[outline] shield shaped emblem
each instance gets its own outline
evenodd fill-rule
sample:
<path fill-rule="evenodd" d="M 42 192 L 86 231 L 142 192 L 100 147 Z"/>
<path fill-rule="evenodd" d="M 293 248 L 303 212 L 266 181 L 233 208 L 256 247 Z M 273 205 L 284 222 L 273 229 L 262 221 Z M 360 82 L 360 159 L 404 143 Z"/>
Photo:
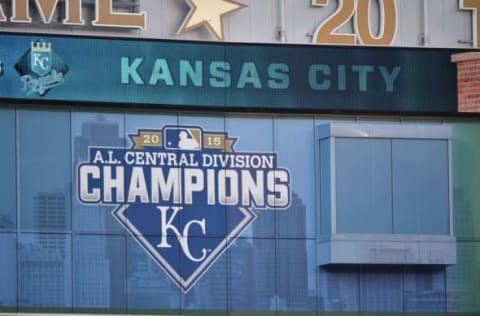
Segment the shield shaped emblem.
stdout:
<path fill-rule="evenodd" d="M 52 57 L 51 48 L 49 44 L 40 43 L 39 44 L 31 48 L 30 59 L 31 71 L 41 77 L 51 72 L 52 66 Z"/>

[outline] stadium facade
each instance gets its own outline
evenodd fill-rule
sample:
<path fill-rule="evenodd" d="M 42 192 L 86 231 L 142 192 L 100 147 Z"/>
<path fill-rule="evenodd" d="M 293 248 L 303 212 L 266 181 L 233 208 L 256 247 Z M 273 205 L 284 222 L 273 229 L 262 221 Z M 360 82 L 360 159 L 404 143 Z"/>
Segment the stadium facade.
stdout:
<path fill-rule="evenodd" d="M 477 2 L 389 0 L 367 1 L 228 1 L 220 0 L 152 1 L 0 1 L 0 223 L 0 313 L 10 315 L 41 314 L 244 315 L 475 315 L 479 313 L 479 227 L 480 127 L 478 122 L 480 58 L 477 52 Z M 451 27 L 429 27 L 438 19 L 451 22 Z"/>

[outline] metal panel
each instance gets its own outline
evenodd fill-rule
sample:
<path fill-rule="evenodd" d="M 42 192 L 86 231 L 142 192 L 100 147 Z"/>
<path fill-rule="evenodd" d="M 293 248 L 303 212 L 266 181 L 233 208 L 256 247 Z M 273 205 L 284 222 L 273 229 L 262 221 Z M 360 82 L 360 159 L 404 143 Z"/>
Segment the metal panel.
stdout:
<path fill-rule="evenodd" d="M 329 0 L 327 6 L 313 6 L 310 0 L 265 0 L 261 1 L 245 0 L 237 0 L 249 6 L 232 14 L 228 14 L 223 17 L 225 41 L 236 42 L 280 42 L 280 38 L 276 36 L 280 26 L 280 2 L 285 2 L 285 28 L 287 43 L 310 43 L 315 29 L 337 10 L 338 0 Z M 176 34 L 190 10 L 186 0 L 138 0 L 140 5 L 137 10 L 147 12 L 147 29 L 142 31 L 138 30 L 92 27 L 91 22 L 94 17 L 94 5 L 84 3 L 85 26 L 67 26 L 60 23 L 64 13 L 58 10 L 55 14 L 57 20 L 50 25 L 39 22 L 34 2 L 30 5 L 35 24 L 7 23 L 1 27 L 9 31 L 34 32 L 45 32 L 63 34 L 93 35 L 167 39 L 216 41 L 216 39 L 205 26 L 182 34 Z M 472 11 L 458 9 L 458 0 L 427 0 L 428 9 L 427 13 L 428 39 L 429 47 L 471 47 L 472 29 Z M 424 29 L 423 0 L 396 0 L 398 21 L 398 30 L 393 46 L 423 46 L 421 39 Z M 380 21 L 378 1 L 372 1 L 370 12 L 372 23 L 372 33 L 377 35 Z M 353 33 L 353 17 L 343 25 L 338 31 L 342 33 Z M 11 11 L 11 1 L 0 0 L 0 4 L 8 17 Z"/>

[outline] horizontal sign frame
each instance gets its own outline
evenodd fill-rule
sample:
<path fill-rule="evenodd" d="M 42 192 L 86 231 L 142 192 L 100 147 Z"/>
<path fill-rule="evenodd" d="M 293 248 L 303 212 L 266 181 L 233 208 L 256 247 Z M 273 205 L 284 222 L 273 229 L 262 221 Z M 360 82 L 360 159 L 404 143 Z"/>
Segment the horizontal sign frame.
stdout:
<path fill-rule="evenodd" d="M 0 101 L 30 101 L 43 104 L 48 102 L 101 103 L 130 107 L 172 108 L 233 110 L 242 109 L 296 112 L 359 112 L 457 114 L 457 94 L 456 65 L 450 62 L 451 55 L 464 51 L 453 49 L 370 47 L 228 43 L 216 43 L 65 36 L 37 34 L 0 33 Z"/>

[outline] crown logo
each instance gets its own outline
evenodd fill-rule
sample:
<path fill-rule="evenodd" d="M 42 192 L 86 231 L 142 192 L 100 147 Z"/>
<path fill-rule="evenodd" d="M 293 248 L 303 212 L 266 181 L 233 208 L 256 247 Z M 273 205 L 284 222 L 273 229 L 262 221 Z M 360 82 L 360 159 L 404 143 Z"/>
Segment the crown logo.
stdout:
<path fill-rule="evenodd" d="M 51 52 L 51 43 L 46 42 L 42 41 L 39 41 L 35 42 L 31 42 L 31 50 L 37 52 Z"/>

